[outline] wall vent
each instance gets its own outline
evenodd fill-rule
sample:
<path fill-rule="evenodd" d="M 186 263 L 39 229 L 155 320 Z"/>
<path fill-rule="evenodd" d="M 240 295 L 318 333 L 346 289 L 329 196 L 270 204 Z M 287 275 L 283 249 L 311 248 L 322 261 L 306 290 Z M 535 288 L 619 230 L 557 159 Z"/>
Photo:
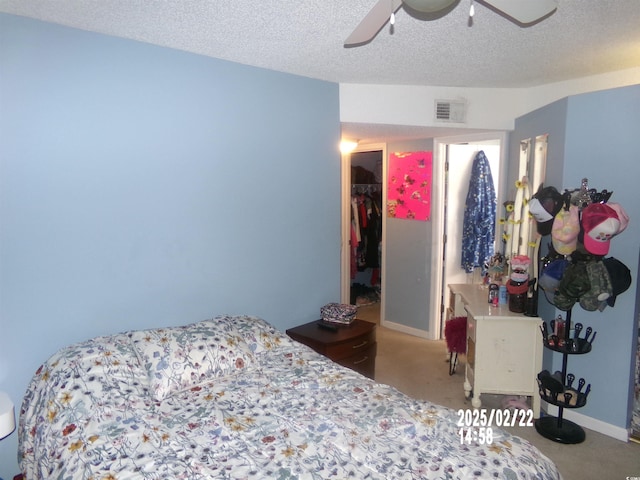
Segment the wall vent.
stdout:
<path fill-rule="evenodd" d="M 466 102 L 459 100 L 435 100 L 435 122 L 460 123 L 466 123 Z"/>

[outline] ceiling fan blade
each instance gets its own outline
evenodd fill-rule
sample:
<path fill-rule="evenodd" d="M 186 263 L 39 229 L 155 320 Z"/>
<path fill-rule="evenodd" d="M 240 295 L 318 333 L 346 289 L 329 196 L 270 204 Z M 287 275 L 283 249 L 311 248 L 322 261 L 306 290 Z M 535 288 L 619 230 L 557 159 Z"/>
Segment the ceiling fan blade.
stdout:
<path fill-rule="evenodd" d="M 489 6 L 505 14 L 520 23 L 525 24 L 530 24 L 550 14 L 558 7 L 558 0 L 479 0 L 480 2 Z"/>
<path fill-rule="evenodd" d="M 379 0 L 345 41 L 344 46 L 347 47 L 359 45 L 368 42 L 373 39 L 382 28 L 389 21 L 391 13 L 395 13 L 399 9 L 402 4 L 402 0 Z"/>

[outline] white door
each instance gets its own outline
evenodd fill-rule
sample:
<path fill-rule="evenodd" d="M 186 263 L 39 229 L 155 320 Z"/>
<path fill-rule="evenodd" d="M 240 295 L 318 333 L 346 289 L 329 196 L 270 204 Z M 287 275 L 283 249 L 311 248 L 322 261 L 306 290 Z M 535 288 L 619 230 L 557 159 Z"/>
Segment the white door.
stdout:
<path fill-rule="evenodd" d="M 443 338 L 445 315 L 449 300 L 449 291 L 447 285 L 451 283 L 467 283 L 474 280 L 473 276 L 467 275 L 461 267 L 462 224 L 472 165 L 476 152 L 483 150 L 489 160 L 497 196 L 497 210 L 496 219 L 500 218 L 504 187 L 503 182 L 506 164 L 507 138 L 506 133 L 490 133 L 486 134 L 463 136 L 446 139 L 434 139 L 434 205 L 441 205 L 434 213 L 433 243 L 434 247 L 438 246 L 440 250 L 432 267 L 432 279 L 431 298 L 436 300 L 431 303 L 429 331 L 440 334 L 437 338 Z M 445 171 L 445 161 L 449 161 L 448 172 Z M 500 245 L 499 237 L 496 245 Z"/>

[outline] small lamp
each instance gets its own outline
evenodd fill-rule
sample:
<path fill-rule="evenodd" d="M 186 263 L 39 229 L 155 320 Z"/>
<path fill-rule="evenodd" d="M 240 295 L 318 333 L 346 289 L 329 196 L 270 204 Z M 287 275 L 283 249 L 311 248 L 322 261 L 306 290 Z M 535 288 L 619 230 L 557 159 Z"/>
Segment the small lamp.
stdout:
<path fill-rule="evenodd" d="M 15 421 L 14 405 L 6 392 L 0 392 L 0 440 L 4 439 L 14 431 L 16 426 Z"/>
<path fill-rule="evenodd" d="M 340 143 L 340 149 L 341 153 L 346 154 L 348 154 L 355 150 L 358 146 L 358 140 L 346 139 L 342 139 Z"/>

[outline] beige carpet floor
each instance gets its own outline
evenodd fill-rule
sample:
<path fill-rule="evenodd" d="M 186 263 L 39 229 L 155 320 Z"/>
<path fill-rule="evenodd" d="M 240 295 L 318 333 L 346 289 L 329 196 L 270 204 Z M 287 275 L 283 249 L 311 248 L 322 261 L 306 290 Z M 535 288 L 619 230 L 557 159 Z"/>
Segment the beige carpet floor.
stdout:
<path fill-rule="evenodd" d="M 445 341 L 432 341 L 401 333 L 378 325 L 377 332 L 378 345 L 375 377 L 376 381 L 390 385 L 414 398 L 426 400 L 455 409 L 472 409 L 471 402 L 465 398 L 463 389 L 465 360 L 461 355 L 455 374 L 450 376 Z M 623 442 L 602 434 L 586 429 L 586 441 L 576 445 L 565 445 L 548 440 L 537 433 L 534 427 L 515 427 L 506 429 L 528 440 L 556 463 L 565 480 L 614 479 L 640 478 L 640 445 L 632 442 Z M 357 317 L 379 323 L 379 304 L 359 308 Z M 483 398 L 483 408 L 501 408 L 502 396 L 486 394 Z"/>

